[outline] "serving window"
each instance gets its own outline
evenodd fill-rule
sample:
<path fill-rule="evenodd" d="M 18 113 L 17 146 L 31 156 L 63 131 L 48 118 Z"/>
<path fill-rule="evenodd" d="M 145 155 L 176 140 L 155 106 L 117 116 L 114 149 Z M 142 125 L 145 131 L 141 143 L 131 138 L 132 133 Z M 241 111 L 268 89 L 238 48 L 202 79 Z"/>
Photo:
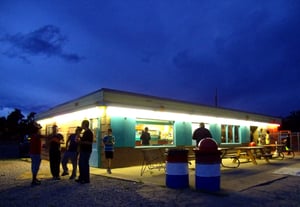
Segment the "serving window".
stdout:
<path fill-rule="evenodd" d="M 135 130 L 136 132 L 135 136 L 135 140 L 136 146 L 141 146 L 141 141 L 140 136 L 141 138 L 142 133 L 145 129 L 147 127 L 151 137 L 150 144 L 151 146 L 166 145 L 170 145 L 174 143 L 174 126 L 173 128 L 174 122 L 172 121 L 152 120 L 144 119 L 138 119 L 136 125 Z"/>

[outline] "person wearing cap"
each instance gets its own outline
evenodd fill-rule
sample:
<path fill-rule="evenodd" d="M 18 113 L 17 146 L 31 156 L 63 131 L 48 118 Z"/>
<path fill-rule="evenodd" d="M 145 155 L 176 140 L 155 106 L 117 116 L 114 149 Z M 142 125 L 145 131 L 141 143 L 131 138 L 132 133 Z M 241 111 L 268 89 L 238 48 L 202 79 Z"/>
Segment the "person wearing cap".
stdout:
<path fill-rule="evenodd" d="M 49 137 L 49 154 L 50 170 L 53 177 L 53 180 L 60 180 L 60 174 L 59 176 L 60 171 L 61 153 L 61 144 L 64 143 L 63 137 L 64 136 L 59 133 L 58 132 L 57 125 L 53 125 L 52 129 L 52 133 Z"/>
<path fill-rule="evenodd" d="M 77 167 L 78 151 L 78 141 L 80 140 L 80 136 L 82 129 L 81 127 L 77 127 L 74 133 L 69 136 L 66 142 L 66 149 L 67 149 L 64 153 L 62 160 L 62 167 L 64 171 L 63 172 L 61 176 L 69 175 L 67 164 L 69 160 L 71 161 L 73 169 L 72 168 L 72 173 L 70 177 L 70 179 L 74 179 L 76 176 Z"/>

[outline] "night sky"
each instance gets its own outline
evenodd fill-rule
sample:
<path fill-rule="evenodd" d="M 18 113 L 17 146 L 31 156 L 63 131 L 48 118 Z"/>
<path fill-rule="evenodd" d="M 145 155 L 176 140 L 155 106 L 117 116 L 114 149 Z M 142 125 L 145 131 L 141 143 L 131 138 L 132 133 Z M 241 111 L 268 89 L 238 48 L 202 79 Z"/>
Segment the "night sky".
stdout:
<path fill-rule="evenodd" d="M 49 108 L 103 88 L 107 88 L 215 106 L 215 95 L 218 95 L 218 106 L 233 109 L 274 116 L 285 117 L 293 111 L 300 110 L 300 11 L 300 0 L 220 0 L 216 1 L 182 0 L 75 0 L 71 1 L 57 0 L 0 0 L 0 115 L 6 116 L 9 111 L 17 107 L 24 113 L 45 111 Z"/>

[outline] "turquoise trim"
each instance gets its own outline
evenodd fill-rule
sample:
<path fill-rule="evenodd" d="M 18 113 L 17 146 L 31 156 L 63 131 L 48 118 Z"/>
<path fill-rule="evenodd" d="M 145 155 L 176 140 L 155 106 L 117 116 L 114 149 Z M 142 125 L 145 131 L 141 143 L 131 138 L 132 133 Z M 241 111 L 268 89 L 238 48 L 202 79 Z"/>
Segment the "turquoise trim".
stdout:
<path fill-rule="evenodd" d="M 209 127 L 209 129 L 211 133 L 214 140 L 219 144 L 221 143 L 221 125 L 219 124 L 210 124 Z"/>
<path fill-rule="evenodd" d="M 249 143 L 250 141 L 250 127 L 248 126 L 241 126 L 240 129 L 240 133 L 241 137 L 240 135 L 241 139 L 241 143 Z"/>
<path fill-rule="evenodd" d="M 136 120 L 132 118 L 122 117 L 111 117 L 111 127 L 113 131 L 113 135 L 115 136 L 115 142 L 116 140 L 115 147 L 135 147 L 135 130 Z"/>
<path fill-rule="evenodd" d="M 90 166 L 95 167 L 100 167 L 101 165 L 101 135 L 101 131 L 100 126 L 101 126 L 100 122 L 100 118 L 98 118 L 95 137 L 96 139 L 96 143 L 93 143 L 92 149 L 92 153 L 90 159 L 90 163 L 89 161 Z"/>
<path fill-rule="evenodd" d="M 189 122 L 176 121 L 174 125 L 174 141 L 176 146 L 188 146 L 192 145 L 192 124 Z"/>

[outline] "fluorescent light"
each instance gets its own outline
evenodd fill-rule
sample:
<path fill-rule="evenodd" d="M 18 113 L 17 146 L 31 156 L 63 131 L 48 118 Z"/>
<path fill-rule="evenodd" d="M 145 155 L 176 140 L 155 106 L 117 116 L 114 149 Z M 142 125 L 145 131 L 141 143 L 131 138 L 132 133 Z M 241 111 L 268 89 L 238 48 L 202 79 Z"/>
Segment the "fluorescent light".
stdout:
<path fill-rule="evenodd" d="M 46 119 L 40 120 L 38 120 L 39 124 L 40 124 L 43 126 L 48 125 L 46 124 L 51 124 L 55 123 L 59 125 L 61 124 L 65 124 L 76 120 L 82 120 L 87 119 L 98 118 L 102 116 L 105 110 L 105 107 L 94 107 L 92 108 L 91 108 L 74 112 L 56 116 L 51 117 Z"/>
<path fill-rule="evenodd" d="M 117 116 L 136 118 L 148 119 L 180 121 L 197 122 L 203 122 L 211 124 L 241 125 L 244 126 L 255 126 L 269 128 L 275 128 L 280 126 L 279 124 L 253 121 L 237 119 L 232 119 L 224 117 L 205 116 L 194 114 L 175 113 L 173 112 L 160 111 L 141 109 L 129 108 L 125 107 L 107 106 L 107 107 L 101 106 L 103 107 L 95 107 L 87 109 L 61 115 L 38 121 L 43 126 L 47 124 L 54 124 L 52 123 L 60 124 L 64 124 L 76 120 L 80 120 L 96 118 L 100 118 L 106 111 L 106 115 L 110 117 Z"/>
<path fill-rule="evenodd" d="M 224 117 L 205 116 L 193 114 L 176 113 L 172 112 L 158 111 L 151 110 L 139 109 L 120 107 L 108 106 L 107 109 L 107 115 L 110 116 L 120 116 L 136 118 L 153 119 L 167 120 L 182 121 L 199 122 L 203 122 L 213 124 L 239 125 L 248 126 L 254 126 L 274 128 L 281 126 L 278 124 L 270 123 L 245 120 L 236 119 L 232 119 Z"/>

